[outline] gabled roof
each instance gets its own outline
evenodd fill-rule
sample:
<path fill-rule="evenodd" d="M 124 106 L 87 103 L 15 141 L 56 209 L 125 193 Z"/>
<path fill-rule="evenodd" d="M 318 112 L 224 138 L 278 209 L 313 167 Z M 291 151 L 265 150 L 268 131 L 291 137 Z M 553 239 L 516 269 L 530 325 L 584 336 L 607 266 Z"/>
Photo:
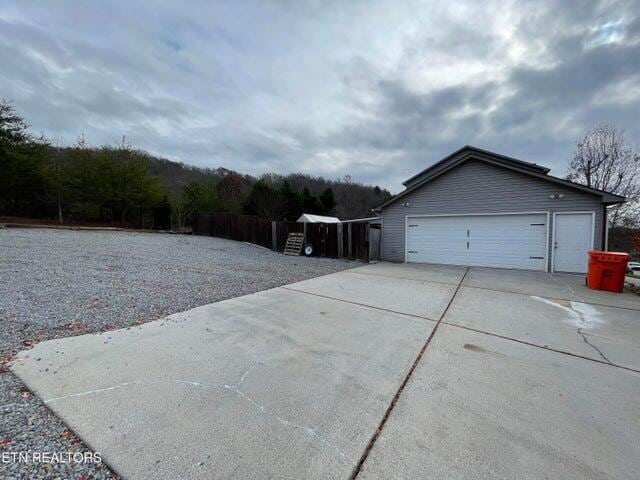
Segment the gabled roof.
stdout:
<path fill-rule="evenodd" d="M 457 150 L 446 157 L 420 172 L 403 182 L 405 186 L 418 180 L 421 176 L 445 163 L 451 159 L 461 154 L 478 153 L 476 154 L 493 156 L 494 158 L 509 161 L 523 169 L 527 169 L 544 174 L 548 173 L 550 169 L 534 163 L 527 162 L 500 154 L 468 145 L 466 145 Z"/>
<path fill-rule="evenodd" d="M 340 219 L 336 217 L 323 216 L 311 214 L 302 214 L 297 220 L 298 223 L 341 223 Z"/>
<path fill-rule="evenodd" d="M 406 189 L 372 210 L 376 211 L 390 204 L 428 182 L 462 163 L 471 159 L 483 161 L 487 163 L 506 168 L 548 181 L 596 195 L 600 196 L 603 204 L 614 204 L 626 202 L 624 197 L 589 187 L 556 177 L 548 175 L 549 169 L 545 167 L 467 145 L 463 147 L 410 178 L 403 183 Z"/>

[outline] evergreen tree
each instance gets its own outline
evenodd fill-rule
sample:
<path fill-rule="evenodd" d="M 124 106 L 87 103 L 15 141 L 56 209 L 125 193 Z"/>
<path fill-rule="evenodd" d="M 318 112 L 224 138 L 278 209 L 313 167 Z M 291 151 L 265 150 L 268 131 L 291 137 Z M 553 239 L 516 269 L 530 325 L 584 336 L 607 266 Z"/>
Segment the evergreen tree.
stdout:
<path fill-rule="evenodd" d="M 260 180 L 254 184 L 248 197 L 245 203 L 245 213 L 256 215 L 268 220 L 277 220 L 282 218 L 286 212 L 286 200 L 280 191 L 275 189 L 265 181 Z"/>
<path fill-rule="evenodd" d="M 286 211 L 285 218 L 294 221 L 303 213 L 302 199 L 299 193 L 292 190 L 288 181 L 285 180 L 280 190 L 280 191 L 284 198 L 286 203 Z"/>
<path fill-rule="evenodd" d="M 203 184 L 194 182 L 184 187 L 185 194 L 186 194 L 189 207 L 192 212 L 215 212 L 221 210 L 222 206 L 222 203 L 216 189 L 215 185 L 208 183 Z"/>
<path fill-rule="evenodd" d="M 0 103 L 0 212 L 8 212 L 22 214 L 32 214 L 42 209 L 48 181 L 45 175 L 45 154 L 46 142 L 42 139 L 37 140 L 32 138 L 28 131 L 28 124 L 15 110 L 12 104 L 3 99 Z"/>
<path fill-rule="evenodd" d="M 311 194 L 309 189 L 306 187 L 304 187 L 301 198 L 303 213 L 314 214 L 321 214 L 321 207 L 318 200 L 315 196 Z"/>
<path fill-rule="evenodd" d="M 330 187 L 325 189 L 319 197 L 319 201 L 322 209 L 322 213 L 325 215 L 332 216 L 335 214 L 335 201 L 332 189 Z"/>

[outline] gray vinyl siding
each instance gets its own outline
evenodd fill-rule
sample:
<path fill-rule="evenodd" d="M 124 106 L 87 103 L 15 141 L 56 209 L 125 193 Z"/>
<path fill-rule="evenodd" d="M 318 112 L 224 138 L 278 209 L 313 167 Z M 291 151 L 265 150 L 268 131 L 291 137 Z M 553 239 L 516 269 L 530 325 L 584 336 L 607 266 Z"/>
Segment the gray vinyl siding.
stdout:
<path fill-rule="evenodd" d="M 602 240 L 603 209 L 600 196 L 556 184 L 521 173 L 475 160 L 469 160 L 427 183 L 382 209 L 383 226 L 382 255 L 384 261 L 405 262 L 405 216 L 411 215 L 475 214 L 484 213 L 550 212 L 550 223 L 554 212 L 585 211 L 595 212 L 595 249 L 601 248 Z M 552 248 L 553 224 L 549 229 L 549 248 Z M 550 199 L 551 194 L 564 194 L 563 199 Z"/>

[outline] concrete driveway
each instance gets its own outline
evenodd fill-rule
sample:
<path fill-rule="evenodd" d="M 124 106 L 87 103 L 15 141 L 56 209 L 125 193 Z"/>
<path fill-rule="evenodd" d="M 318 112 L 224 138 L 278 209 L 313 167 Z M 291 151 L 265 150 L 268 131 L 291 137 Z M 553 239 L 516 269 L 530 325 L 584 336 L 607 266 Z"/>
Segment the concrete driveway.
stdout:
<path fill-rule="evenodd" d="M 11 368 L 114 469 L 126 478 L 518 478 L 640 478 L 640 296 L 589 291 L 580 276 L 464 267 L 379 263 L 193 309 L 140 327 L 45 342 L 19 355 Z"/>

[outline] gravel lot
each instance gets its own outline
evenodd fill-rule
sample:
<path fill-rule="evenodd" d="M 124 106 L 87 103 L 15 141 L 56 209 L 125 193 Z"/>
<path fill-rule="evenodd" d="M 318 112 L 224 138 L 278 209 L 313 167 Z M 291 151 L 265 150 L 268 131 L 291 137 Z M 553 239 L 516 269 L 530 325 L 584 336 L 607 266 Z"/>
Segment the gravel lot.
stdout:
<path fill-rule="evenodd" d="M 353 267 L 360 263 L 330 259 L 290 257 L 248 244 L 210 237 L 117 232 L 38 229 L 1 229 L 0 234 L 0 319 L 2 330 L 0 343 L 0 452 L 37 451 L 63 452 L 88 450 L 6 367 L 6 363 L 16 352 L 42 340 L 131 326 L 194 307 Z M 50 464 L 0 463 L 0 478 L 115 478 L 107 467 L 88 464 Z"/>

